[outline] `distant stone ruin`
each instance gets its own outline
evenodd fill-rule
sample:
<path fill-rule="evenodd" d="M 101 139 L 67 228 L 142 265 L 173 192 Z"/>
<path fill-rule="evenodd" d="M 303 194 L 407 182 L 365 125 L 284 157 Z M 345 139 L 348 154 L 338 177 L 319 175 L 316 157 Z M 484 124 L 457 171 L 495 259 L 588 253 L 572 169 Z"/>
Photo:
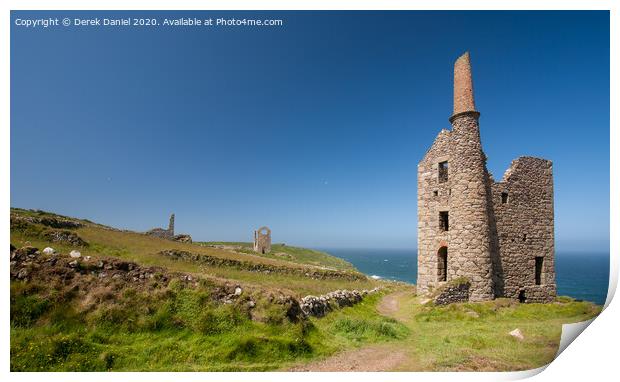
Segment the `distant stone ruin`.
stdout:
<path fill-rule="evenodd" d="M 271 252 L 271 231 L 268 227 L 264 226 L 254 232 L 254 251 L 263 254 Z"/>
<path fill-rule="evenodd" d="M 469 53 L 464 53 L 454 64 L 454 112 L 450 120 L 452 130 L 442 129 L 418 166 L 418 291 L 423 294 L 443 289 L 445 303 L 463 299 L 475 301 L 488 300 L 498 297 L 508 297 L 524 302 L 551 302 L 556 295 L 554 260 L 554 217 L 552 161 L 525 156 L 514 160 L 501 181 L 495 181 L 486 166 L 487 158 L 482 149 L 479 126 L 479 113 L 475 107 Z M 444 289 L 457 279 L 467 279 L 467 283 Z"/>
<path fill-rule="evenodd" d="M 170 217 L 168 229 L 159 228 L 155 228 L 150 230 L 146 232 L 147 235 L 157 237 L 164 239 L 188 243 L 192 242 L 191 236 L 187 234 L 183 234 L 175 235 L 174 231 L 175 219 L 175 214 L 173 213 Z"/>
<path fill-rule="evenodd" d="M 168 229 L 159 228 L 155 228 L 150 230 L 145 233 L 149 235 L 165 239 L 172 240 L 174 236 L 174 224 L 175 216 L 173 212 L 170 217 Z"/>

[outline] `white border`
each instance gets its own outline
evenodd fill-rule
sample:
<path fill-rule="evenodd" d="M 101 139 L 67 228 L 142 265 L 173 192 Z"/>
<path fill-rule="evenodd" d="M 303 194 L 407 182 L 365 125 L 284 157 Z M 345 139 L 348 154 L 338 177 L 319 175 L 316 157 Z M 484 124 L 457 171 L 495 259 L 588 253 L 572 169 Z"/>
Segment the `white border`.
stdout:
<path fill-rule="evenodd" d="M 506 10 L 611 10 L 611 84 L 610 105 L 617 105 L 618 78 L 616 69 L 619 64 L 617 57 L 618 7 L 612 0 L 596 1 L 566 0 L 562 1 L 534 0 L 510 1 L 476 0 L 379 1 L 305 0 L 292 2 L 268 0 L 257 1 L 221 0 L 214 1 L 112 0 L 81 1 L 73 0 L 49 1 L 25 1 L 7 0 L 0 5 L 3 9 L 2 27 L 0 31 L 0 51 L 2 74 L 2 101 L 0 107 L 1 128 L 0 149 L 0 178 L 3 186 L 0 190 L 3 202 L 0 211 L 1 234 L 3 246 L 9 243 L 9 223 L 8 219 L 10 202 L 10 115 L 10 69 L 9 65 L 10 49 L 10 10 L 188 10 L 377 10 L 483 10 L 487 9 Z M 493 373 L 333 373 L 325 374 L 301 373 L 195 373 L 9 373 L 9 326 L 9 264 L 6 259 L 0 263 L 0 273 L 5 281 L 1 296 L 2 316 L 0 322 L 0 331 L 2 338 L 2 374 L 11 380 L 39 380 L 43 378 L 51 380 L 74 381 L 90 380 L 97 381 L 119 378 L 127 380 L 169 381 L 175 377 L 190 381 L 215 380 L 232 380 L 281 381 L 292 379 L 300 381 L 313 381 L 318 378 L 337 379 L 343 381 L 376 381 L 381 380 L 408 381 L 412 378 L 427 380 L 510 380 L 524 378 L 538 374 L 543 368 L 523 372 Z M 616 374 L 618 332 L 616 323 L 620 321 L 620 310 L 617 303 L 610 304 L 618 282 L 618 251 L 620 239 L 618 235 L 618 201 L 612 197 L 610 201 L 611 212 L 610 285 L 605 311 L 586 330 L 587 335 L 578 337 L 572 346 L 547 367 L 545 372 L 535 377 L 540 380 L 590 379 L 595 376 L 607 377 Z M 613 149 L 618 146 L 618 115 L 611 107 L 610 153 L 611 157 L 610 186 L 610 195 L 620 196 L 617 172 L 619 153 Z"/>

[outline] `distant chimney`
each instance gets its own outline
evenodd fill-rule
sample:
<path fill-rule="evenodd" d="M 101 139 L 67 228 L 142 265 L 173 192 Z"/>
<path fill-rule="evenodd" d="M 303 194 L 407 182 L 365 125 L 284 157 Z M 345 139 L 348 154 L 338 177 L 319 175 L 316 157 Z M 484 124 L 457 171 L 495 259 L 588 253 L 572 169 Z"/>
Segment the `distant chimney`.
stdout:
<path fill-rule="evenodd" d="M 473 85 L 469 52 L 466 52 L 457 59 L 454 65 L 454 107 L 453 116 L 461 113 L 470 112 L 476 112 L 474 100 Z"/>
<path fill-rule="evenodd" d="M 175 216 L 173 212 L 170 217 L 168 230 L 172 236 L 173 234 L 174 236 L 174 224 Z"/>

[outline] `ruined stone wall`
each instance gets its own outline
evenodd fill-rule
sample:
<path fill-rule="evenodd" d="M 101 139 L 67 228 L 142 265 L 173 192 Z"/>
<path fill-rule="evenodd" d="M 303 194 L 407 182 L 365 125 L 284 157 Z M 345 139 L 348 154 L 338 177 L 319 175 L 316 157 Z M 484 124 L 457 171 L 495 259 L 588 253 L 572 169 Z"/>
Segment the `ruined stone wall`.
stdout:
<path fill-rule="evenodd" d="M 172 213 L 170 217 L 168 229 L 159 228 L 155 228 L 150 230 L 146 232 L 147 235 L 169 240 L 174 240 L 175 236 L 174 231 L 174 227 L 175 215 L 173 214 Z"/>
<path fill-rule="evenodd" d="M 514 160 L 501 181 L 493 184 L 493 207 L 497 228 L 498 243 L 501 263 L 498 272 L 503 282 L 502 288 L 498 291 L 498 295 L 513 298 L 519 298 L 525 302 L 548 302 L 556 296 L 554 257 L 554 222 L 552 161 L 529 157 L 521 157 Z M 540 285 L 536 285 L 536 257 L 542 258 L 542 269 L 540 280 Z"/>
<path fill-rule="evenodd" d="M 271 230 L 267 227 L 262 227 L 254 232 L 254 251 L 263 254 L 271 252 Z"/>
<path fill-rule="evenodd" d="M 171 240 L 173 239 L 173 235 L 168 231 L 170 230 L 159 228 L 155 228 L 146 232 L 147 235 L 157 237 L 164 239 Z"/>
<path fill-rule="evenodd" d="M 449 205 L 451 185 L 451 170 L 450 166 L 451 160 L 450 152 L 451 138 L 451 132 L 447 130 L 442 130 L 422 161 L 418 165 L 418 270 L 417 287 L 419 293 L 428 293 L 438 286 L 438 251 L 443 246 L 447 246 L 450 231 L 441 231 L 439 224 L 439 211 L 449 210 Z M 438 163 L 448 161 L 448 178 L 446 182 L 439 182 L 439 176 Z M 448 249 L 448 269 L 453 267 L 452 252 Z"/>

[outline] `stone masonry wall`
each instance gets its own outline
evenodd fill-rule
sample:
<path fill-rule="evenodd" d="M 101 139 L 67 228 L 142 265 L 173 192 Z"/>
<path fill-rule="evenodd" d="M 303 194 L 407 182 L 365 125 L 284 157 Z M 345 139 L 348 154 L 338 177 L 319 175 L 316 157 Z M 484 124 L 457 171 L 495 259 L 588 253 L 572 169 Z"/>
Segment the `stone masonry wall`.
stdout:
<path fill-rule="evenodd" d="M 263 254 L 271 252 L 271 230 L 265 226 L 260 228 L 254 232 L 254 251 Z"/>
<path fill-rule="evenodd" d="M 492 274 L 490 237 L 488 219 L 488 187 L 485 157 L 481 148 L 478 124 L 478 113 L 463 113 L 453 120 L 453 131 L 442 130 L 432 147 L 418 166 L 418 287 L 421 293 L 427 292 L 442 284 L 438 279 L 439 259 L 438 251 L 442 247 L 447 247 L 447 282 L 462 275 L 468 277 L 472 283 L 470 296 L 472 300 L 488 300 L 494 297 Z M 439 163 L 448 161 L 448 181 L 439 182 Z M 440 225 L 439 215 L 441 211 L 448 212 L 448 231 L 443 231 Z"/>
<path fill-rule="evenodd" d="M 501 266 L 499 270 L 503 284 L 498 288 L 499 295 L 518 299 L 522 291 L 526 302 L 545 302 L 556 296 L 554 262 L 554 227 L 552 161 L 529 157 L 521 157 L 514 160 L 501 181 L 493 184 L 493 204 L 497 227 Z M 543 259 L 540 285 L 536 285 L 536 256 Z"/>
<path fill-rule="evenodd" d="M 449 238 L 449 231 L 440 231 L 438 218 L 440 210 L 448 210 L 451 190 L 451 169 L 448 167 L 448 182 L 438 182 L 438 163 L 445 161 L 451 163 L 450 156 L 451 132 L 447 130 L 441 130 L 434 143 L 418 166 L 418 273 L 417 284 L 418 292 L 423 294 L 431 291 L 440 284 L 437 280 L 438 272 L 438 251 L 443 246 L 447 246 Z M 453 267 L 450 249 L 448 249 L 448 269 Z"/>
<path fill-rule="evenodd" d="M 450 283 L 442 287 L 437 296 L 433 300 L 435 305 L 445 305 L 453 303 L 463 302 L 467 302 L 469 299 L 469 295 L 470 283 L 465 281 L 461 281 L 463 282 Z"/>

